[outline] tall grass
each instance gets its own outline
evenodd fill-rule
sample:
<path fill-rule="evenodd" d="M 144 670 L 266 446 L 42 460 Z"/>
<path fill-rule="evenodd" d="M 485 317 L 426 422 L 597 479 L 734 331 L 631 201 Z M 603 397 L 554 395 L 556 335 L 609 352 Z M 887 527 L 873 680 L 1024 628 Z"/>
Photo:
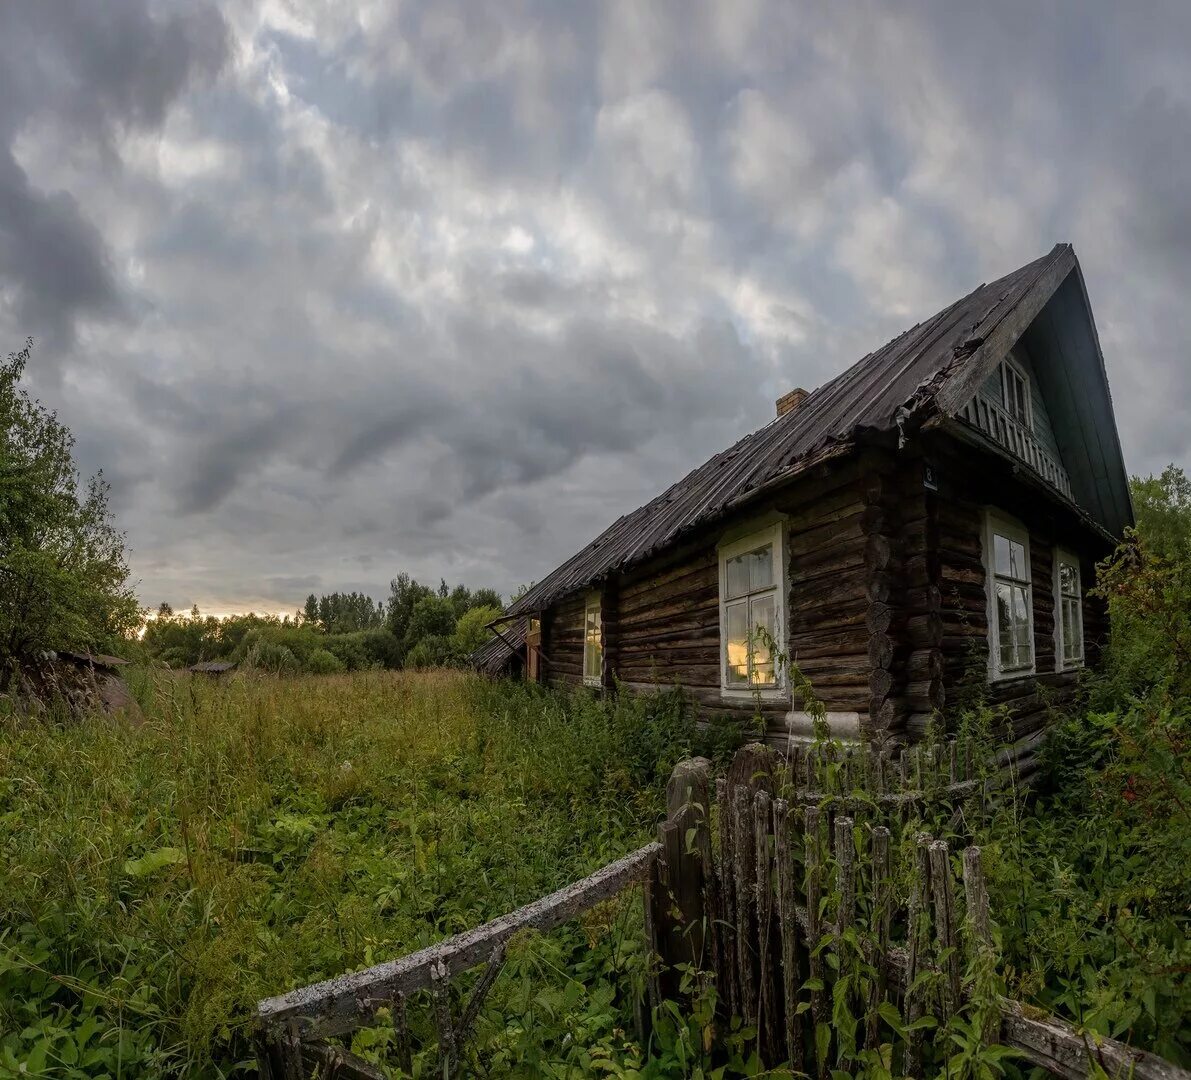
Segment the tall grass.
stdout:
<path fill-rule="evenodd" d="M 240 677 L 227 681 L 140 671 L 132 679 L 147 720 L 139 728 L 107 719 L 0 716 L 0 1069 L 57 1075 L 225 1075 L 249 1066 L 245 1032 L 255 1002 L 264 996 L 412 950 L 496 916 L 590 871 L 647 840 L 663 808 L 662 787 L 672 763 L 689 750 L 693 729 L 679 698 L 598 700 L 482 681 L 459 673 L 367 673 L 287 679 Z"/>

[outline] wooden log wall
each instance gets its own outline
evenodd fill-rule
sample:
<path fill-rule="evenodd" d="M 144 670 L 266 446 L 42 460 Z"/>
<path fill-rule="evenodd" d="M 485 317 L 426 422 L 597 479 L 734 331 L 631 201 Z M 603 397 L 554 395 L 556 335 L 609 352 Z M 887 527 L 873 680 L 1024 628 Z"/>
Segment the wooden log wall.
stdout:
<path fill-rule="evenodd" d="M 583 682 L 583 655 L 586 590 L 563 599 L 543 616 L 542 630 L 543 681 L 556 686 L 580 686 Z"/>
<path fill-rule="evenodd" d="M 1056 671 L 1053 554 L 1057 545 L 1080 557 L 1084 605 L 1085 665 L 1093 665 L 1099 659 L 1099 642 L 1106 629 L 1102 604 L 1085 594 L 1095 581 L 1095 563 L 1109 553 L 1112 546 L 1068 513 L 1014 476 L 1010 468 L 949 440 L 928 437 L 917 450 L 933 467 L 939 490 L 921 495 L 921 536 L 926 546 L 922 560 L 912 560 L 907 591 L 914 599 L 910 636 L 931 651 L 925 657 L 920 648 L 911 653 L 908 672 L 909 736 L 920 737 L 935 709 L 981 700 L 1004 713 L 1004 762 L 1024 777 L 1032 773 L 1051 709 L 1070 702 L 1077 688 L 1078 670 Z M 1035 674 L 988 684 L 988 595 L 983 553 L 985 512 L 992 506 L 1021 521 L 1029 532 L 1033 602 Z M 931 614 L 937 600 L 938 618 Z"/>
<path fill-rule="evenodd" d="M 766 515 L 783 515 L 786 539 L 788 595 L 785 646 L 829 712 L 857 713 L 863 732 L 884 742 L 917 741 L 935 716 L 953 717 L 974 695 L 1006 708 L 1008 723 L 1003 737 L 1027 767 L 1039 740 L 1026 741 L 1040 730 L 1045 713 L 1038 686 L 1057 692 L 1056 705 L 1069 698 L 1078 677 L 1072 672 L 1055 673 L 1053 551 L 1056 543 L 1080 555 L 1084 591 L 1094 582 L 1094 564 L 1111 548 L 1075 517 L 1028 486 L 1006 465 L 933 431 L 901 448 L 871 446 L 797 480 L 774 497 L 601 585 L 604 650 L 603 684 L 650 690 L 682 684 L 705 714 L 731 714 L 747 720 L 757 713 L 753 698 L 723 699 L 720 687 L 718 541 L 725 531 Z M 987 687 L 987 591 L 982 553 L 984 513 L 987 506 L 998 507 L 1023 521 L 1030 531 L 1037 675 Z M 546 680 L 554 685 L 582 684 L 584 592 L 562 600 L 542 618 Z M 1105 628 L 1102 605 L 1086 599 L 1084 619 L 1087 662 L 1094 664 Z M 769 741 L 785 744 L 785 714 L 803 703 L 789 699 L 763 703 Z"/>
<path fill-rule="evenodd" d="M 866 618 L 869 697 L 864 729 L 869 738 L 884 746 L 903 727 L 906 716 L 905 699 L 905 661 L 908 653 L 902 644 L 904 622 L 902 615 L 905 597 L 904 566 L 905 550 L 897 528 L 898 506 L 895 463 L 889 455 L 870 453 L 863 459 L 861 491 L 865 508 L 863 518 L 866 536 L 865 555 L 865 594 L 868 602 Z"/>
<path fill-rule="evenodd" d="M 866 489 L 866 463 L 856 460 L 835 464 L 830 473 L 791 489 L 775 505 L 787 515 L 789 653 L 829 712 L 857 712 L 864 723 L 872 699 L 869 620 L 874 599 L 871 567 L 880 561 L 881 508 Z M 795 700 L 792 707 L 801 708 L 804 703 Z"/>

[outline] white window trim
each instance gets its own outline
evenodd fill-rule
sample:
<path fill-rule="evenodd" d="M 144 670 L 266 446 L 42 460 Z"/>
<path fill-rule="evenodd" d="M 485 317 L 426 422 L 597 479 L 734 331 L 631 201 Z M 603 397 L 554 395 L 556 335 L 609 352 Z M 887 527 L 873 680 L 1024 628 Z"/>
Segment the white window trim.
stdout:
<path fill-rule="evenodd" d="M 1079 559 L 1069 549 L 1055 548 L 1053 554 L 1053 576 L 1052 587 L 1054 602 L 1055 671 L 1074 670 L 1085 666 L 1086 644 L 1084 639 L 1082 571 Z M 1080 636 L 1080 655 L 1078 659 L 1067 661 L 1064 655 L 1064 642 L 1062 624 L 1062 598 L 1060 572 L 1060 562 L 1065 562 L 1075 566 L 1079 596 L 1078 612 Z"/>
<path fill-rule="evenodd" d="M 1032 398 L 1033 390 L 1029 376 L 1017 360 L 1013 358 L 1012 354 L 1008 354 L 1002 359 L 1001 366 L 1002 407 L 1014 422 L 1019 422 L 1010 409 L 1008 402 L 1009 398 L 1007 384 L 1006 369 L 1012 370 L 1022 381 L 1025 399 L 1025 427 L 1033 433 L 1034 425 L 1032 406 Z"/>
<path fill-rule="evenodd" d="M 1029 531 L 1022 523 L 1000 511 L 988 509 L 985 514 L 982 557 L 985 572 L 987 615 L 988 675 L 990 682 L 1006 681 L 1035 675 L 1037 663 L 1034 618 L 1034 592 Z M 1029 584 L 1028 629 L 1030 648 L 1030 667 L 1001 672 L 996 605 L 996 579 L 993 537 L 995 533 L 1023 544 L 1025 556 L 1025 577 Z"/>
<path fill-rule="evenodd" d="M 727 638 L 727 562 L 734 557 L 768 543 L 772 543 L 775 557 L 775 642 L 778 649 L 784 652 L 786 639 L 786 611 L 788 603 L 785 537 L 784 523 L 780 521 L 740 537 L 734 529 L 730 535 L 739 537 L 727 542 L 722 542 L 718 549 L 719 585 L 720 687 L 722 700 L 755 700 L 758 695 L 765 701 L 783 701 L 789 698 L 786 671 L 778 666 L 776 686 L 771 687 L 729 687 L 728 680 Z"/>
<path fill-rule="evenodd" d="M 598 688 L 603 685 L 603 661 L 604 633 L 602 619 L 601 593 L 595 592 L 588 594 L 585 600 L 583 623 L 582 653 L 583 657 L 583 681 L 586 686 Z M 588 656 L 587 641 L 588 621 L 589 615 L 594 611 L 600 618 L 600 670 L 594 673 L 588 672 Z"/>

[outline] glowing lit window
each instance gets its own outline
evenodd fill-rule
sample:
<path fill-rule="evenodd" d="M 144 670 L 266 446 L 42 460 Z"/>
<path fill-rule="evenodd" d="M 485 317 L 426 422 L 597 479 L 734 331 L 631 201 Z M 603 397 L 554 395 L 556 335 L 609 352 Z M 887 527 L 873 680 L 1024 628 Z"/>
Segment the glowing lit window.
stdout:
<path fill-rule="evenodd" d="M 1084 662 L 1084 650 L 1082 616 L 1082 594 L 1079 561 L 1069 553 L 1059 550 L 1055 554 L 1055 578 L 1054 582 L 1057 668 L 1079 667 Z"/>
<path fill-rule="evenodd" d="M 584 652 L 583 675 L 585 684 L 591 686 L 602 686 L 603 647 L 600 594 L 592 594 L 586 601 L 584 624 Z"/>
<path fill-rule="evenodd" d="M 990 676 L 995 679 L 1031 673 L 1034 669 L 1032 601 L 1029 537 L 1027 530 L 1016 523 L 990 514 L 986 524 L 985 557 L 989 597 Z"/>
<path fill-rule="evenodd" d="M 781 641 L 784 618 L 784 582 L 781 526 L 777 525 L 735 542 L 720 549 L 720 584 L 721 684 L 725 692 L 780 692 L 782 679 L 775 652 Z"/>

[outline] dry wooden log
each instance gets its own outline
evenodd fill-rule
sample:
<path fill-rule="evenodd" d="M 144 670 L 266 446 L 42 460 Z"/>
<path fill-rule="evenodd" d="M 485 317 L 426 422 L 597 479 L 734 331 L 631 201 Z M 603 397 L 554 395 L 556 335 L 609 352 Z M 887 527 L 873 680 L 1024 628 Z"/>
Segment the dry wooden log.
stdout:
<path fill-rule="evenodd" d="M 431 965 L 430 978 L 430 986 L 434 1007 L 436 1024 L 439 1041 L 439 1054 L 443 1080 L 449 1080 L 455 1071 L 456 1051 L 455 1034 L 450 1010 L 449 989 L 450 973 L 441 958 L 436 958 Z"/>
<path fill-rule="evenodd" d="M 771 933 L 773 914 L 773 858 L 770 842 L 770 829 L 772 818 L 770 795 L 762 789 L 755 794 L 753 805 L 755 873 L 755 903 L 758 949 L 758 1031 L 763 1057 L 771 1057 L 776 1049 L 777 1018 L 771 957 Z"/>
<path fill-rule="evenodd" d="M 871 850 L 873 879 L 872 884 L 872 931 L 875 943 L 873 963 L 875 972 L 871 987 L 867 1010 L 864 1047 L 871 1049 L 879 1046 L 879 1006 L 885 999 L 889 981 L 889 952 L 892 909 L 892 884 L 890 870 L 890 831 L 885 826 L 875 826 L 872 832 Z"/>
<path fill-rule="evenodd" d="M 1128 1077 L 1132 1080 L 1191 1080 L 1191 1072 L 1153 1054 L 1130 1047 L 1118 1041 L 1081 1030 L 1061 1018 L 1032 1009 L 1018 1002 L 1001 1000 L 1001 1041 L 1022 1051 L 1030 1061 L 1064 1080 L 1084 1080 L 1093 1076 Z"/>
<path fill-rule="evenodd" d="M 940 677 L 936 677 L 923 680 L 917 680 L 909 682 L 906 687 L 906 703 L 911 710 L 928 714 L 942 710 L 945 704 L 946 696 L 944 680 Z"/>
<path fill-rule="evenodd" d="M 406 1073 L 412 1073 L 412 1049 L 409 1030 L 405 995 L 400 992 L 394 995 L 391 1005 L 396 1051 L 397 1065 Z"/>
<path fill-rule="evenodd" d="M 778 891 L 779 928 L 781 936 L 783 1023 L 786 1056 L 795 1072 L 802 1072 L 804 1064 L 804 1054 L 801 1019 L 797 1014 L 797 1002 L 799 962 L 797 945 L 798 923 L 796 912 L 795 885 L 789 822 L 789 803 L 781 798 L 774 800 L 775 851 Z M 796 768 L 792 765 L 792 776 L 797 774 Z"/>
<path fill-rule="evenodd" d="M 936 840 L 930 844 L 929 854 L 938 965 L 945 973 L 941 997 L 941 1015 L 945 1024 L 961 1003 L 960 964 L 959 943 L 954 908 L 954 885 L 951 872 L 946 841 Z"/>
<path fill-rule="evenodd" d="M 905 968 L 906 1006 L 906 1020 L 911 1027 L 924 1013 L 923 988 L 915 985 L 920 971 L 925 964 L 925 918 L 930 892 L 929 836 L 920 833 L 916 838 L 916 871 L 912 881 L 907 918 L 907 956 Z M 919 1076 L 921 1066 L 921 1030 L 911 1030 L 907 1041 L 903 1072 L 910 1076 Z"/>
<path fill-rule="evenodd" d="M 455 1032 L 455 1045 L 457 1055 L 461 1056 L 473 1026 L 485 1001 L 503 966 L 505 954 L 505 945 L 501 944 L 492 953 L 483 972 L 473 988 L 467 1003 L 462 1013 Z"/>
<path fill-rule="evenodd" d="M 739 1012 L 736 963 L 733 932 L 736 924 L 735 911 L 735 897 L 732 862 L 734 847 L 732 837 L 733 809 L 729 801 L 727 780 L 719 776 L 716 780 L 720 850 L 718 874 L 720 905 L 720 915 L 715 931 L 719 944 L 719 964 L 717 971 L 719 982 L 725 996 L 726 1017 Z"/>
<path fill-rule="evenodd" d="M 820 843 L 820 812 L 817 806 L 807 806 L 804 811 L 805 835 L 805 880 L 804 891 L 807 907 L 807 923 L 806 932 L 809 977 L 814 985 L 811 991 L 811 1016 L 816 1026 L 827 1021 L 827 1004 L 824 967 L 821 951 L 820 902 L 822 882 L 822 853 Z"/>
<path fill-rule="evenodd" d="M 865 619 L 865 629 L 870 633 L 887 633 L 893 620 L 893 608 L 884 603 L 879 602 L 868 605 L 868 613 Z"/>
<path fill-rule="evenodd" d="M 871 666 L 875 668 L 888 669 L 893 659 L 894 645 L 892 637 L 886 633 L 878 633 L 870 635 L 868 647 L 868 658 Z"/>
<path fill-rule="evenodd" d="M 734 815 L 732 832 L 736 848 L 733 854 L 736 902 L 736 925 L 735 930 L 741 1014 L 746 1023 L 756 1023 L 758 1006 L 753 949 L 753 887 L 755 876 L 755 861 L 750 855 L 754 836 L 752 798 L 748 787 L 742 783 L 733 789 L 733 803 Z"/>
<path fill-rule="evenodd" d="M 324 1077 L 328 1080 L 385 1080 L 388 1074 L 343 1047 L 314 1042 L 302 1044 L 301 1049 L 302 1072 L 294 1074 L 294 1080 L 301 1076 Z"/>
<path fill-rule="evenodd" d="M 871 570 L 883 570 L 889 565 L 889 561 L 893 556 L 893 547 L 887 536 L 870 536 L 864 546 L 864 565 Z"/>

